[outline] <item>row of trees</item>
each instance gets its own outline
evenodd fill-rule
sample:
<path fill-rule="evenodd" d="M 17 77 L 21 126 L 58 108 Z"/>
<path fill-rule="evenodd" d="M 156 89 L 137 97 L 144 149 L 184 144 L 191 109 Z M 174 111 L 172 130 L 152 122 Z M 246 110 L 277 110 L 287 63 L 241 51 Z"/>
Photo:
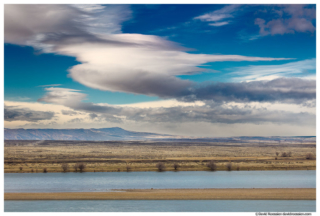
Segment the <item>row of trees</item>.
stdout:
<path fill-rule="evenodd" d="M 76 163 L 73 167 L 74 171 L 77 172 L 84 172 L 86 167 L 86 164 L 82 163 Z M 213 161 L 209 161 L 206 165 L 211 171 L 216 171 L 217 167 L 216 163 L 212 160 Z M 165 170 L 166 168 L 165 164 L 162 162 L 160 162 L 156 164 L 156 167 L 160 172 Z M 65 163 L 64 162 L 61 166 L 63 172 L 66 172 L 70 170 L 69 164 Z M 310 153 L 309 152 L 306 156 L 306 159 L 310 160 L 314 160 L 315 158 L 314 154 Z M 291 157 L 293 153 L 289 152 L 283 152 L 281 155 L 281 157 Z M 227 163 L 225 166 L 228 171 L 231 171 L 232 169 L 233 168 L 231 163 Z M 178 170 L 180 166 L 178 163 L 174 163 L 173 166 L 174 170 L 176 171 Z M 126 168 L 127 172 L 131 171 L 131 167 L 128 165 Z M 43 172 L 46 173 L 47 173 L 47 168 L 43 168 Z M 238 166 L 237 165 L 236 170 L 240 170 L 240 167 Z M 19 167 L 20 171 L 22 171 L 23 167 Z M 276 152 L 277 157 L 278 156 L 280 152 Z M 120 171 L 120 169 L 117 170 Z M 33 168 L 32 171 L 33 173 Z"/>
<path fill-rule="evenodd" d="M 84 172 L 86 165 L 83 163 L 76 163 L 73 167 L 75 172 L 79 171 L 80 172 Z M 214 161 L 209 161 L 206 165 L 211 171 L 215 171 L 217 167 L 217 166 Z M 160 162 L 156 164 L 156 168 L 157 168 L 159 172 L 165 171 L 166 167 L 164 163 Z M 69 171 L 70 166 L 66 163 L 62 163 L 61 167 L 64 173 L 65 172 Z M 178 163 L 174 163 L 173 166 L 174 170 L 176 171 L 178 170 L 180 166 Z M 232 170 L 232 165 L 231 163 L 227 163 L 226 166 L 227 170 L 230 171 Z M 126 167 L 127 172 L 131 171 L 131 167 L 129 166 Z M 239 166 L 235 169 L 239 170 Z M 117 170 L 120 171 L 120 169 Z"/>
<path fill-rule="evenodd" d="M 292 153 L 291 151 L 289 152 L 282 152 L 280 156 L 283 157 L 292 157 Z M 305 158 L 309 160 L 315 159 L 315 158 L 314 154 L 310 153 L 307 153 Z M 280 153 L 278 152 L 274 153 L 277 155 L 275 156 L 279 156 Z"/>
<path fill-rule="evenodd" d="M 292 152 L 282 152 L 281 155 L 281 157 L 291 157 L 292 156 Z M 279 156 L 279 152 L 276 152 L 276 156 Z"/>
<path fill-rule="evenodd" d="M 76 163 L 73 167 L 75 172 L 77 172 L 79 169 L 79 172 L 83 172 L 85 170 L 86 166 L 86 164 L 82 163 Z M 61 167 L 63 171 L 63 172 L 67 172 L 69 169 L 69 165 L 67 163 L 63 163 L 61 166 Z"/>
<path fill-rule="evenodd" d="M 212 171 L 216 171 L 217 167 L 216 163 L 214 161 L 210 161 L 205 165 Z M 231 171 L 233 167 L 231 163 L 228 163 L 225 165 L 227 170 L 230 171 Z M 239 172 L 240 168 L 238 165 L 236 168 L 237 172 L 238 170 Z"/>

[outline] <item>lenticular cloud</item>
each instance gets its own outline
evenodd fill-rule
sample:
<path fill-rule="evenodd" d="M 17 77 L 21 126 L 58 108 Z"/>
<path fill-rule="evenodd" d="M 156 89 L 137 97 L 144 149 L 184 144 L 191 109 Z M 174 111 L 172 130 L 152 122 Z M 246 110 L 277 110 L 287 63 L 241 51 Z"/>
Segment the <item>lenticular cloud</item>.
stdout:
<path fill-rule="evenodd" d="M 263 61 L 286 60 L 282 58 L 269 58 L 251 57 L 236 55 L 219 55 L 191 54 L 184 48 L 175 43 L 153 35 L 131 34 L 122 34 L 121 29 L 121 23 L 131 17 L 131 12 L 127 5 L 110 5 L 106 6 L 96 5 L 5 5 L 5 42 L 15 44 L 32 46 L 45 52 L 49 52 L 76 57 L 81 64 L 72 67 L 69 72 L 72 79 L 86 86 L 100 90 L 125 92 L 163 97 L 172 97 L 172 95 L 183 95 L 195 84 L 190 81 L 178 79 L 176 75 L 185 75 L 204 71 L 200 66 L 208 62 L 225 61 Z"/>

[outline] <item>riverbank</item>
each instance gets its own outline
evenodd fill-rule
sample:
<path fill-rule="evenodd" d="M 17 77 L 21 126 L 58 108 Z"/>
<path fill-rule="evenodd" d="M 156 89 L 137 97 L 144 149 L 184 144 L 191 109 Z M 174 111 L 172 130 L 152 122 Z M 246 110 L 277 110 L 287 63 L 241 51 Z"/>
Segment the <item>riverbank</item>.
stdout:
<path fill-rule="evenodd" d="M 238 170 L 234 167 L 233 171 L 275 171 L 296 170 L 316 170 L 316 166 L 309 166 L 307 167 L 266 167 L 262 168 L 262 167 L 239 168 L 239 170 Z M 198 168 L 180 168 L 177 170 L 173 170 L 175 169 L 171 168 L 164 170 L 165 171 L 177 172 L 178 171 L 212 171 L 206 167 L 200 167 Z M 20 171 L 19 168 L 15 168 L 17 169 L 8 170 L 4 170 L 4 173 L 43 173 L 43 169 L 30 170 Z M 85 169 L 84 173 L 85 172 L 128 172 L 124 166 L 123 169 L 119 168 L 119 170 L 103 170 L 91 168 L 89 169 Z M 131 168 L 129 172 L 156 172 L 159 170 L 156 168 L 137 168 L 133 169 Z M 59 173 L 63 172 L 62 169 L 48 168 L 47 169 L 46 173 Z M 223 167 L 219 168 L 217 168 L 216 171 L 227 171 L 227 169 Z M 71 170 L 65 171 L 67 172 L 76 172 L 72 170 Z"/>
<path fill-rule="evenodd" d="M 258 188 L 256 189 L 137 189 L 115 190 L 108 192 L 76 192 L 54 193 L 4 193 L 4 200 L 316 200 L 316 188 L 310 188 Z"/>

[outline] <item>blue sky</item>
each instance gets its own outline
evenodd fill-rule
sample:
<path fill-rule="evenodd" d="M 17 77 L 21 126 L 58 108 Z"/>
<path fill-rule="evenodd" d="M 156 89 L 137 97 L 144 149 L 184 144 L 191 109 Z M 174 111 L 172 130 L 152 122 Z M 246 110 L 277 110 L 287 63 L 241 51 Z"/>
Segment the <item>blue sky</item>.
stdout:
<path fill-rule="evenodd" d="M 17 5 L 9 5 L 5 6 L 4 87 L 4 99 L 13 103 L 29 103 L 61 105 L 76 112 L 86 113 L 87 117 L 91 120 L 115 124 L 121 122 L 118 118 L 120 111 L 112 113 L 101 113 L 101 104 L 118 105 L 134 104 L 145 102 L 149 103 L 175 100 L 181 107 L 183 103 L 195 102 L 213 107 L 212 103 L 219 103 L 219 107 L 232 103 L 240 103 L 244 106 L 253 103 L 269 103 L 274 104 L 299 105 L 302 110 L 306 107 L 300 104 L 308 104 L 308 108 L 316 109 L 310 105 L 315 99 L 315 92 L 301 92 L 297 95 L 274 92 L 276 87 L 265 91 L 278 97 L 270 97 L 267 93 L 257 96 L 247 92 L 240 94 L 238 88 L 245 89 L 252 88 L 245 84 L 251 82 L 258 86 L 279 82 L 287 82 L 286 88 L 297 93 L 293 84 L 304 90 L 307 82 L 315 82 L 316 32 L 315 5 L 176 5 L 171 5 L 37 5 L 33 6 Z M 19 122 L 19 126 L 28 127 L 49 127 L 47 118 L 42 122 L 23 118 L 24 123 Z M 70 95 L 79 100 L 72 104 L 61 99 Z M 210 121 L 210 124 L 230 124 L 229 119 Z M 122 110 L 120 114 L 133 121 L 141 121 Z M 255 120 L 231 121 L 235 124 L 245 123 L 257 124 Z M 164 122 L 160 129 L 153 129 L 167 132 L 170 122 Z M 8 118 L 8 123 L 17 126 L 18 119 Z M 260 124 L 274 123 L 273 120 L 256 121 Z M 95 124 L 86 122 L 82 127 L 90 127 Z M 52 12 L 57 13 L 59 18 L 51 17 Z M 149 114 L 154 118 L 154 112 Z"/>
<path fill-rule="evenodd" d="M 253 23 L 256 17 L 273 18 L 277 16 L 266 17 L 265 13 L 256 11 L 273 8 L 269 6 L 243 6 L 228 25 L 218 27 L 210 26 L 205 22 L 193 19 L 197 16 L 221 9 L 227 5 L 133 5 L 129 6 L 132 11 L 132 18 L 124 22 L 122 28 L 123 33 L 149 34 L 167 38 L 188 48 L 195 50 L 189 53 L 236 55 L 283 58 L 294 58 L 294 60 L 271 62 L 260 61 L 256 62 L 220 62 L 208 63 L 202 67 L 218 71 L 213 73 L 203 73 L 192 75 L 183 75 L 178 77 L 198 82 L 211 81 L 217 81 L 228 82 L 231 76 L 222 76 L 232 68 L 249 65 L 278 65 L 290 62 L 316 58 L 315 33 L 305 32 L 290 34 L 267 36 L 253 40 L 248 40 L 244 37 L 259 34 L 259 27 Z M 95 90 L 73 81 L 68 75 L 67 69 L 79 63 L 74 57 L 68 57 L 60 55 L 44 53 L 29 46 L 21 46 L 5 44 L 5 99 L 19 99 L 35 101 L 44 94 L 43 88 L 38 86 L 53 84 L 60 84 L 66 88 L 80 89 L 91 95 L 87 98 L 92 102 L 99 103 L 122 104 L 146 101 L 159 100 L 155 97 L 124 93 Z"/>

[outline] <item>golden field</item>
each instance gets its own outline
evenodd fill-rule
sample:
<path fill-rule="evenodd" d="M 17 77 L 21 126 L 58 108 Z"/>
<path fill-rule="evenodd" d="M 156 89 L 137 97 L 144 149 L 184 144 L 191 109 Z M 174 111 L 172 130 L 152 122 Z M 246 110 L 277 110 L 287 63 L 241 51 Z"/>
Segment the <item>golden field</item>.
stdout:
<path fill-rule="evenodd" d="M 122 192 L 75 192 L 53 193 L 4 193 L 4 200 L 316 200 L 316 188 L 280 188 L 282 189 L 274 188 L 267 188 L 263 189 L 259 189 L 152 189 L 142 189 L 120 190 Z"/>
<path fill-rule="evenodd" d="M 173 164 L 175 163 L 179 165 L 178 170 L 183 171 L 209 170 L 206 165 L 208 161 L 213 160 L 217 166 L 217 170 L 226 170 L 226 164 L 231 163 L 233 170 L 316 170 L 316 160 L 312 159 L 306 159 L 306 155 L 310 153 L 315 156 L 316 154 L 316 144 L 314 143 L 245 143 L 191 142 L 154 142 L 124 141 L 95 142 L 85 141 L 5 141 L 4 152 L 4 173 L 31 172 L 43 172 L 44 167 L 49 172 L 62 172 L 61 164 L 67 163 L 69 167 L 69 172 L 74 172 L 73 165 L 77 163 L 82 163 L 86 164 L 85 172 L 108 172 L 127 171 L 127 167 L 131 167 L 131 171 L 157 171 L 156 164 L 160 162 L 164 163 L 166 171 L 174 171 Z M 291 157 L 281 157 L 283 152 L 291 152 Z"/>

